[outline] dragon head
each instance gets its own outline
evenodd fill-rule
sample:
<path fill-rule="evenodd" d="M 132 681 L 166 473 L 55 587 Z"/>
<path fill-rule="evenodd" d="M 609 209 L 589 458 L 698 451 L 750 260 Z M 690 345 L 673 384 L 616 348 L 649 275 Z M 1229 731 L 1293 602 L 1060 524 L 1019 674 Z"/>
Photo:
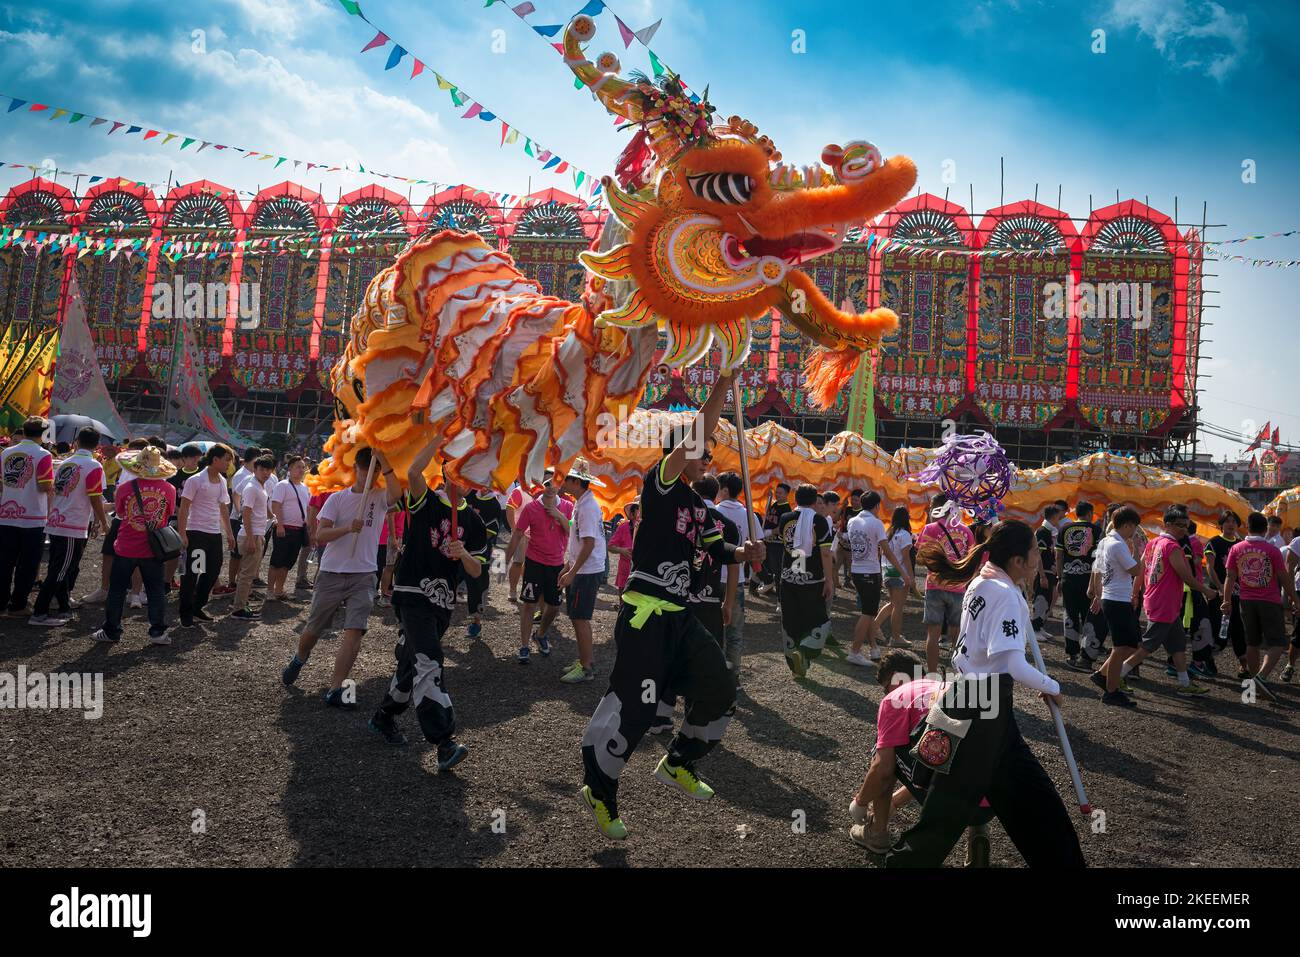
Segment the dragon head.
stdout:
<path fill-rule="evenodd" d="M 898 323 L 896 315 L 885 308 L 861 314 L 833 305 L 799 266 L 839 248 L 849 230 L 903 200 L 917 178 L 914 164 L 902 155 L 885 161 L 875 147 L 863 141 L 825 147 L 820 163 L 796 171 L 750 122 L 732 115 L 725 123 L 715 122 L 707 93 L 694 100 L 671 72 L 655 84 L 643 78 L 623 79 L 617 57 L 605 52 L 592 64 L 581 48 L 596 34 L 593 18 L 580 14 L 569 23 L 565 35 L 565 62 L 611 112 L 639 130 L 618 163 L 619 182 L 603 180 L 612 212 L 628 230 L 627 243 L 581 257 L 589 270 L 607 279 L 630 281 L 635 290 L 624 302 L 599 314 L 599 324 L 633 327 L 655 324 L 666 330 L 668 344 L 663 361 L 671 367 L 690 365 L 718 346 L 725 371 L 737 369 L 749 355 L 749 321 L 774 308 L 820 346 L 810 361 L 809 390 L 820 405 L 827 406 L 856 367 L 858 357 Z"/>

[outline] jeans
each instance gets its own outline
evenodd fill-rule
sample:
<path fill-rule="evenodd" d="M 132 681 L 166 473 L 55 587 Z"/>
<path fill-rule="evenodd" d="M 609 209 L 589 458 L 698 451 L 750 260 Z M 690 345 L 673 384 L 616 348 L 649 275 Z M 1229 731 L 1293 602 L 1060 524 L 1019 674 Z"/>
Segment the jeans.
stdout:
<path fill-rule="evenodd" d="M 724 625 L 723 631 L 724 643 L 724 653 L 733 675 L 738 683 L 741 665 L 744 637 L 745 613 L 745 601 L 744 584 L 737 588 L 736 602 L 732 612 L 730 624 Z"/>
<path fill-rule="evenodd" d="M 149 634 L 151 638 L 160 636 L 166 632 L 166 592 L 164 584 L 163 562 L 153 558 L 136 558 L 117 555 L 112 562 L 103 629 L 111 640 L 118 640 L 122 634 L 121 622 L 127 593 L 130 587 L 133 571 L 139 569 L 148 601 L 148 612 L 150 623 Z"/>

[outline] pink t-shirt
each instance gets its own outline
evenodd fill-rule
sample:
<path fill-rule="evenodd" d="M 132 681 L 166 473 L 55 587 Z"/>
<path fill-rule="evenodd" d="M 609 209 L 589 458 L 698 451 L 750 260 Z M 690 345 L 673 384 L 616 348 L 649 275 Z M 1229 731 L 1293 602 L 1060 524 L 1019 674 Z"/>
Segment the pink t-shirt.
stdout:
<path fill-rule="evenodd" d="M 960 524 L 954 527 L 938 522 L 931 522 L 924 527 L 917 540 L 917 548 L 931 541 L 939 541 L 950 558 L 955 561 L 963 558 L 975 543 L 974 535 L 966 525 Z M 965 593 L 966 585 L 949 585 L 938 581 L 933 574 L 927 574 L 926 588 L 959 593 Z M 958 550 L 954 551 L 953 546 L 954 542 Z"/>
<path fill-rule="evenodd" d="M 124 485 L 119 483 L 115 496 L 114 513 L 122 522 L 113 546 L 114 555 L 131 558 L 153 558 L 146 531 L 146 518 L 151 528 L 158 528 L 165 525 L 175 510 L 176 488 L 166 480 L 138 478 Z M 143 514 L 136 499 L 137 488 L 144 507 Z"/>
<path fill-rule="evenodd" d="M 1204 541 L 1194 534 L 1190 538 L 1190 545 L 1193 555 L 1193 559 L 1191 563 L 1193 574 L 1198 582 L 1204 582 L 1204 557 L 1206 549 Z"/>
<path fill-rule="evenodd" d="M 633 545 L 634 535 L 631 521 L 625 520 L 617 528 L 610 541 L 610 546 L 621 548 L 631 549 Z M 618 590 L 622 590 L 631 572 L 632 564 L 630 555 L 619 555 L 615 585 Z"/>
<path fill-rule="evenodd" d="M 1281 582 L 1285 573 L 1285 564 L 1280 550 L 1262 537 L 1249 536 L 1232 546 L 1226 560 L 1226 567 L 1229 572 L 1235 570 L 1239 589 L 1239 596 L 1242 601 L 1266 601 L 1281 604 Z"/>
<path fill-rule="evenodd" d="M 1149 621 L 1156 623 L 1166 623 L 1176 621 L 1183 608 L 1183 581 L 1170 565 L 1171 553 L 1182 551 L 1181 544 L 1171 536 L 1163 533 L 1148 542 L 1144 551 L 1145 577 L 1144 607 Z"/>
<path fill-rule="evenodd" d="M 540 498 L 525 505 L 519 514 L 516 529 L 522 529 L 530 535 L 524 557 L 544 565 L 562 566 L 569 535 L 568 523 L 561 524 L 548 514 Z M 574 504 L 560 497 L 557 501 L 558 510 L 567 517 L 571 518 Z"/>
<path fill-rule="evenodd" d="M 907 746 L 911 732 L 925 717 L 936 695 L 945 687 L 943 682 L 925 678 L 910 681 L 891 690 L 882 700 L 878 708 L 876 748 Z"/>
<path fill-rule="evenodd" d="M 406 517 L 406 511 L 403 509 L 398 509 L 392 515 L 392 523 L 396 539 L 399 543 L 403 540 Z M 388 523 L 386 520 L 380 532 L 379 546 L 387 546 L 389 538 L 388 527 Z"/>

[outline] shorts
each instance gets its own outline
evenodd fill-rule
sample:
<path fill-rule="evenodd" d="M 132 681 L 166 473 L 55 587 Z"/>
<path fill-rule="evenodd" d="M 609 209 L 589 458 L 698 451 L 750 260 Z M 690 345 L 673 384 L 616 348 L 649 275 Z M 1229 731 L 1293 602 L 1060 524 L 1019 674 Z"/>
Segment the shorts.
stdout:
<path fill-rule="evenodd" d="M 605 576 L 599 572 L 575 575 L 572 583 L 566 588 L 566 614 L 572 621 L 590 621 L 593 616 L 597 594 Z"/>
<path fill-rule="evenodd" d="M 101 556 L 111 556 L 115 555 L 114 546 L 115 541 L 120 529 L 120 518 L 114 517 L 111 521 L 109 529 L 104 539 L 101 549 Z"/>
<path fill-rule="evenodd" d="M 1103 599 L 1102 604 L 1103 614 L 1108 625 L 1114 647 L 1135 648 L 1141 643 L 1141 630 L 1137 611 L 1130 601 Z"/>
<path fill-rule="evenodd" d="M 520 595 L 521 602 L 528 604 L 542 602 L 555 607 L 560 606 L 558 579 L 562 566 L 546 565 L 526 557 Z"/>
<path fill-rule="evenodd" d="M 882 577 L 880 573 L 853 573 L 852 578 L 857 594 L 859 612 L 864 615 L 876 615 L 879 610 L 882 582 Z"/>
<path fill-rule="evenodd" d="M 330 628 L 336 612 L 341 605 L 344 609 L 344 629 L 365 632 L 375 599 L 374 572 L 336 573 L 321 570 L 316 579 L 307 620 L 302 631 L 319 636 Z"/>
<path fill-rule="evenodd" d="M 900 576 L 892 576 L 886 575 L 883 580 L 885 586 L 892 592 L 896 590 L 900 590 L 904 588 L 906 584 L 905 580 Z M 894 600 L 891 593 L 891 600 Z"/>
<path fill-rule="evenodd" d="M 1170 655 L 1178 654 L 1184 652 L 1187 646 L 1187 639 L 1185 631 L 1180 620 L 1176 620 L 1172 622 L 1150 622 L 1141 642 L 1141 647 L 1148 652 L 1154 652 L 1163 645 Z"/>
<path fill-rule="evenodd" d="M 956 628 L 960 625 L 962 601 L 965 592 L 948 591 L 931 587 L 925 590 L 923 617 L 923 624 Z"/>
<path fill-rule="evenodd" d="M 307 534 L 304 528 L 298 527 L 284 526 L 285 536 L 275 535 L 273 539 L 270 562 L 270 568 L 286 570 L 296 565 L 299 551 L 307 542 Z"/>
<path fill-rule="evenodd" d="M 1279 603 L 1263 600 L 1241 599 L 1240 608 L 1247 647 L 1279 648 L 1287 645 L 1283 611 L 1283 606 Z"/>

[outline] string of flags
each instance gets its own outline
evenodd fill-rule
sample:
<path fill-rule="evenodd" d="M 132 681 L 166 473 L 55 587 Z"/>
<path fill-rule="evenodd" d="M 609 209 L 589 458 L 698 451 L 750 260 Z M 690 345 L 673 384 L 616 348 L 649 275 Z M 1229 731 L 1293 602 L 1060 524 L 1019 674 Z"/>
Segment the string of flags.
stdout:
<path fill-rule="evenodd" d="M 654 77 L 658 78 L 670 71 L 650 47 L 649 43 L 662 24 L 662 18 L 639 30 L 633 30 L 609 6 L 604 0 L 591 0 L 572 16 L 586 15 L 593 17 L 607 11 L 614 17 L 626 50 L 634 39 L 647 49 Z M 564 24 L 537 25 L 530 23 L 528 19 L 537 10 L 532 2 L 518 3 L 512 6 L 505 0 L 486 0 L 485 8 L 501 3 L 542 38 L 555 38 L 563 28 Z M 564 55 L 563 43 L 551 43 L 559 54 Z M 574 85 L 576 89 L 583 89 L 585 85 L 581 79 L 575 78 Z M 692 99 L 698 101 L 698 97 L 692 95 Z"/>
<path fill-rule="evenodd" d="M 543 164 L 542 169 L 556 174 L 571 173 L 575 191 L 584 191 L 592 198 L 601 192 L 600 178 L 579 167 L 538 143 L 530 136 L 470 95 L 461 87 L 430 67 L 427 62 L 410 52 L 410 48 L 395 40 L 392 36 L 369 19 L 362 11 L 358 0 L 339 0 L 340 5 L 351 16 L 358 18 L 376 30 L 376 35 L 360 50 L 363 54 L 371 50 L 390 48 L 384 70 L 393 70 L 409 55 L 412 62 L 411 80 L 426 74 L 436 82 L 439 89 L 448 93 L 456 109 L 465 108 L 462 119 L 475 119 L 500 125 L 500 147 L 517 144 L 523 139 L 523 153 Z"/>
<path fill-rule="evenodd" d="M 111 136 L 124 129 L 123 136 L 141 135 L 141 141 L 164 146 L 179 140 L 179 149 L 183 151 L 199 142 L 198 154 L 210 147 L 217 152 L 228 150 L 258 162 L 275 160 L 272 170 L 291 162 L 294 171 L 361 174 L 411 185 L 432 186 L 449 185 L 435 180 L 382 172 L 359 163 L 306 161 L 273 153 L 205 141 L 195 136 L 164 132 L 146 125 L 114 120 L 15 97 L 1 92 L 0 97 L 9 101 L 6 116 L 20 111 L 24 114 L 48 115 L 51 122 L 67 117 L 67 122 L 74 125 L 89 119 L 86 130 L 106 126 L 106 135 Z M 129 182 L 139 187 L 157 191 L 165 189 L 166 184 L 71 172 L 37 164 L 9 163 L 0 162 L 0 168 L 27 168 L 35 177 L 55 173 L 76 176 L 88 176 L 90 186 L 105 180 Z M 472 187 L 498 200 L 507 196 L 521 202 L 524 194 L 513 194 Z M 216 196 L 237 195 L 252 197 L 257 194 L 247 190 L 213 191 Z M 599 182 L 597 178 L 593 197 L 600 194 Z"/>

